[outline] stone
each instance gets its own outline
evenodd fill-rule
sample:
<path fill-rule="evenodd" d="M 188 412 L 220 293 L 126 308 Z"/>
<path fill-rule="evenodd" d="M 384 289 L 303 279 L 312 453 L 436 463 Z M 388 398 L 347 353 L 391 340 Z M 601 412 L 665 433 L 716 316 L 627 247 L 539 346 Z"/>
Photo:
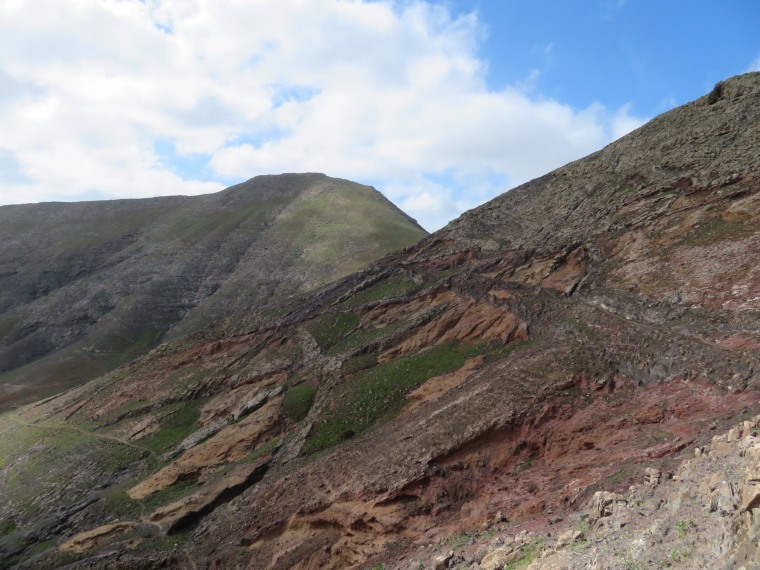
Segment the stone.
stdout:
<path fill-rule="evenodd" d="M 660 483 L 661 473 L 658 469 L 652 468 L 646 468 L 645 473 L 646 484 L 649 488 L 653 489 L 657 487 Z"/>
<path fill-rule="evenodd" d="M 92 530 L 81 533 L 75 536 L 57 548 L 60 551 L 65 551 L 79 553 L 87 551 L 109 540 L 115 536 L 126 533 L 138 524 L 130 521 L 100 526 Z"/>
<path fill-rule="evenodd" d="M 575 522 L 583 520 L 589 518 L 589 510 L 585 509 L 587 510 L 582 510 L 571 513 L 568 517 L 570 521 L 575 521 Z"/>
<path fill-rule="evenodd" d="M 545 558 L 541 558 L 533 561 L 527 568 L 526 570 L 570 570 L 572 567 L 572 561 L 568 556 L 564 554 L 553 554 Z"/>
<path fill-rule="evenodd" d="M 615 513 L 616 505 L 626 503 L 625 499 L 619 494 L 603 491 L 598 491 L 594 494 L 589 512 L 589 521 L 593 524 L 603 518 L 612 516 Z"/>
<path fill-rule="evenodd" d="M 584 534 L 582 531 L 571 529 L 560 535 L 555 546 L 555 549 L 558 550 L 574 542 L 582 540 L 584 538 Z"/>
<path fill-rule="evenodd" d="M 453 550 L 446 553 L 435 557 L 431 566 L 431 570 L 446 570 L 449 566 L 449 562 L 453 556 Z"/>
<path fill-rule="evenodd" d="M 479 568 L 482 570 L 498 570 L 507 564 L 509 564 L 519 559 L 523 556 L 522 550 L 512 545 L 505 545 L 489 553 L 481 560 Z"/>
<path fill-rule="evenodd" d="M 177 459 L 147 479 L 127 491 L 128 495 L 134 499 L 143 499 L 174 484 L 179 480 L 193 478 L 198 479 L 204 471 L 217 465 L 241 459 L 266 442 L 267 435 L 277 428 L 280 421 L 281 397 L 269 399 L 266 404 L 237 424 L 226 426 L 212 437 L 190 449 Z"/>
<path fill-rule="evenodd" d="M 268 465 L 261 463 L 239 465 L 227 473 L 207 483 L 198 491 L 177 501 L 161 506 L 148 516 L 148 520 L 159 528 L 162 534 L 169 534 L 190 522 L 200 513 L 212 510 L 213 506 L 225 495 L 236 494 L 240 492 L 253 482 L 263 477 Z"/>
<path fill-rule="evenodd" d="M 741 486 L 741 502 L 742 508 L 748 511 L 760 507 L 760 484 L 746 484 Z"/>
<path fill-rule="evenodd" d="M 719 438 L 728 455 L 714 461 L 696 460 L 678 481 L 664 474 L 680 452 L 702 442 L 700 427 L 718 418 L 721 426 L 758 401 L 760 340 L 753 328 L 760 283 L 751 261 L 757 257 L 760 192 L 760 74 L 752 74 L 753 93 L 722 98 L 705 114 L 701 102 L 669 113 L 633 135 L 469 213 L 434 237 L 308 297 L 294 297 L 292 308 L 265 329 L 243 328 L 244 337 L 214 339 L 217 329 L 171 344 L 100 382 L 18 413 L 25 435 L 37 417 L 43 427 L 87 428 L 86 440 L 116 446 L 109 422 L 128 412 L 130 421 L 181 409 L 188 420 L 207 397 L 212 399 L 200 424 L 233 415 L 238 402 L 257 402 L 245 386 L 261 375 L 254 360 L 266 353 L 287 360 L 288 392 L 307 376 L 318 390 L 310 416 L 300 422 L 275 405 L 270 428 L 255 431 L 250 418 L 263 419 L 266 406 L 198 443 L 172 468 L 151 482 L 157 487 L 195 476 L 203 486 L 228 473 L 245 453 L 279 437 L 281 446 L 266 477 L 226 504 L 227 493 L 207 505 L 184 503 L 203 516 L 190 542 L 178 546 L 180 564 L 168 564 L 169 539 L 150 552 L 123 552 L 122 566 L 180 567 L 190 555 L 199 567 L 296 568 L 362 567 L 380 559 L 397 568 L 406 555 L 429 566 L 445 544 L 461 544 L 471 537 L 460 535 L 501 509 L 520 518 L 520 528 L 539 529 L 547 517 L 589 500 L 595 489 L 626 489 L 631 468 L 663 466 L 658 487 L 649 489 L 641 480 L 630 497 L 607 493 L 595 497 L 588 543 L 546 553 L 533 567 L 624 568 L 631 555 L 657 546 L 630 565 L 655 567 L 686 541 L 695 546 L 684 566 L 721 569 L 731 562 L 710 562 L 713 546 L 746 542 L 749 557 L 755 519 L 737 509 L 725 516 L 703 512 L 690 501 L 700 481 L 718 471 L 721 479 L 705 493 L 729 509 L 746 489 L 721 488 L 723 480 L 735 485 L 744 473 L 735 442 Z M 426 394 L 440 393 L 410 415 L 387 417 L 374 429 L 326 431 L 339 439 L 317 454 L 320 434 L 345 412 L 364 418 L 364 379 L 379 380 L 385 367 L 371 371 L 375 358 L 396 357 L 385 365 L 415 387 L 427 377 L 414 371 L 440 350 L 455 369 L 466 355 L 487 350 L 488 358 L 455 386 L 439 366 Z M 73 490 L 96 496 L 86 485 L 111 481 L 116 490 L 133 488 L 160 467 L 145 459 L 141 444 L 131 446 L 116 472 L 104 474 L 99 456 L 75 453 L 72 469 L 56 476 L 67 488 L 20 479 L 40 498 L 41 513 L 18 520 L 22 525 L 53 514 Z M 103 501 L 62 525 L 56 521 L 35 531 L 40 543 L 111 521 L 117 514 Z M 521 532 L 517 544 L 501 552 L 519 564 L 547 549 Z M 28 449 L 32 467 L 51 456 L 67 462 L 64 453 L 39 455 L 61 439 L 46 430 L 45 440 Z M 145 510 L 155 526 L 182 514 L 180 503 Z M 708 185 L 739 168 L 739 158 L 748 165 L 744 178 L 724 189 Z M 671 498 L 674 509 L 642 510 L 645 501 Z M 186 425 L 165 435 L 173 443 L 199 427 Z M 575 299 L 565 299 L 560 291 L 582 275 Z M 663 519 L 657 542 L 646 531 L 656 517 Z M 106 548 L 117 554 L 126 539 L 118 536 Z M 729 346 L 717 332 L 751 332 L 724 335 L 745 346 Z M 740 114 L 727 112 L 729 104 L 744 99 Z M 2 472 L 21 473 L 21 457 Z M 536 343 L 509 344 L 526 333 Z M 492 289 L 508 290 L 508 298 L 487 295 Z M 725 123 L 728 137 L 709 135 Z M 553 526 L 551 544 L 567 529 Z M 3 449 L 10 428 L 3 417 Z M 722 394 L 730 382 L 742 391 Z M 9 514 L 2 499 L 2 529 Z M 481 532 L 472 550 L 489 539 Z M 602 532 L 625 525 L 625 532 Z"/>
<path fill-rule="evenodd" d="M 722 481 L 716 490 L 715 494 L 716 498 L 716 505 L 721 515 L 725 515 L 736 510 L 740 502 L 739 492 L 736 484 L 725 481 Z"/>

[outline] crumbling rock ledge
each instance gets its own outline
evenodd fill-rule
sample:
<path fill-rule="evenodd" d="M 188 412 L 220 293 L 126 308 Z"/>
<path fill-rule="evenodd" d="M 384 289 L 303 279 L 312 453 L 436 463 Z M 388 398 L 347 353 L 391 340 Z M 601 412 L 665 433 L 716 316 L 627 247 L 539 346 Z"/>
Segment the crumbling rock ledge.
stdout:
<path fill-rule="evenodd" d="M 589 500 L 585 509 L 560 516 L 549 517 L 540 524 L 494 520 L 488 521 L 478 530 L 445 537 L 425 548 L 420 548 L 395 563 L 382 566 L 388 570 L 417 569 L 495 570 L 505 568 L 524 568 L 528 570 L 616 570 L 668 568 L 731 570 L 760 570 L 760 419 L 759 415 L 737 425 L 725 434 L 714 436 L 710 445 L 693 448 L 694 458 L 685 460 L 671 472 L 648 467 L 638 482 L 622 492 L 597 491 Z"/>

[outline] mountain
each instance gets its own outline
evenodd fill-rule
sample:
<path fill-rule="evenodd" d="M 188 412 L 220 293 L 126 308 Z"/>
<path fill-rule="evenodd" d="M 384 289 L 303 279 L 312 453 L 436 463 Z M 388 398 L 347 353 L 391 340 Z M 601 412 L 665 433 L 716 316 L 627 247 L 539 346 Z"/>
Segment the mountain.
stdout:
<path fill-rule="evenodd" d="M 466 214 L 420 242 L 306 296 L 287 313 L 260 325 L 175 339 L 127 365 L 64 394 L 0 416 L 0 561 L 15 568 L 417 569 L 510 568 L 756 568 L 758 559 L 760 336 L 760 72 L 721 81 L 708 95 L 664 114 L 602 150 L 515 189 Z"/>
<path fill-rule="evenodd" d="M 260 176 L 213 195 L 74 203 L 49 203 L 0 207 L 0 338 L 0 410 L 55 393 L 107 372 L 156 346 L 160 341 L 190 334 L 216 320 L 245 312 L 248 324 L 276 314 L 300 295 L 354 271 L 389 252 L 406 247 L 425 236 L 426 232 L 373 188 L 319 174 L 286 174 L 278 176 Z"/>

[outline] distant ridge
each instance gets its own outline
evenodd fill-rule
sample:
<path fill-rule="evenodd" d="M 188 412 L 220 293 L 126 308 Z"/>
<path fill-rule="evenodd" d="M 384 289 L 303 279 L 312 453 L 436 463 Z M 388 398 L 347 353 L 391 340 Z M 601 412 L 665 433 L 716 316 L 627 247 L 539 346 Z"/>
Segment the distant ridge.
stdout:
<path fill-rule="evenodd" d="M 0 207 L 0 370 L 0 408 L 57 391 L 101 374 L 149 350 L 164 338 L 184 335 L 230 315 L 243 313 L 250 322 L 276 312 L 294 297 L 349 273 L 390 252 L 411 245 L 427 234 L 421 227 L 373 188 L 316 173 L 260 176 L 212 195 L 71 203 L 46 203 Z"/>

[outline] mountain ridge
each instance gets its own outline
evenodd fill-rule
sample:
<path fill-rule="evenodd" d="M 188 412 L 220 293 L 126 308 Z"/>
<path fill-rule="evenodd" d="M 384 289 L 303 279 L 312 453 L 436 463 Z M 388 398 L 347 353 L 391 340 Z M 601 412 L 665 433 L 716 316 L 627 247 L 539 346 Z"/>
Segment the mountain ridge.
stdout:
<path fill-rule="evenodd" d="M 392 250 L 411 244 L 427 232 L 372 188 L 319 174 L 260 176 L 216 194 L 206 196 L 8 206 L 0 208 L 0 234 L 6 245 L 0 257 L 0 370 L 5 372 L 0 381 L 20 385 L 31 380 L 39 390 L 45 379 L 67 370 L 69 386 L 110 369 L 151 348 L 165 335 L 180 336 L 252 306 L 260 311 L 333 280 Z M 340 214 L 346 218 L 343 229 L 329 227 Z M 302 219 L 307 209 L 311 223 Z M 308 240 L 299 233 L 309 230 Z"/>
<path fill-rule="evenodd" d="M 729 78 L 705 97 L 667 113 L 605 149 L 526 184 L 469 213 L 430 236 L 300 299 L 298 304 L 263 327 L 234 324 L 167 343 L 122 368 L 79 388 L 0 418 L 0 451 L 3 455 L 0 518 L 9 530 L 0 539 L 0 554 L 18 567 L 123 568 L 385 568 L 493 568 L 501 566 L 548 568 L 654 568 L 665 566 L 735 568 L 757 554 L 746 534 L 758 527 L 756 510 L 737 505 L 730 520 L 714 520 L 725 531 L 719 551 L 694 547 L 686 557 L 677 533 L 660 531 L 648 558 L 645 541 L 626 543 L 626 510 L 653 498 L 643 492 L 622 495 L 651 471 L 667 473 L 710 443 L 713 433 L 740 424 L 748 446 L 760 400 L 760 73 Z M 586 554 L 576 557 L 547 552 L 546 564 L 533 558 L 556 523 L 597 508 L 592 545 L 577 544 Z M 680 507 L 665 511 L 651 503 L 640 510 L 675 528 Z M 679 560 L 662 558 L 668 544 L 678 551 Z M 74 449 L 82 460 L 77 466 L 65 458 Z M 615 495 L 598 507 L 598 492 Z"/>

